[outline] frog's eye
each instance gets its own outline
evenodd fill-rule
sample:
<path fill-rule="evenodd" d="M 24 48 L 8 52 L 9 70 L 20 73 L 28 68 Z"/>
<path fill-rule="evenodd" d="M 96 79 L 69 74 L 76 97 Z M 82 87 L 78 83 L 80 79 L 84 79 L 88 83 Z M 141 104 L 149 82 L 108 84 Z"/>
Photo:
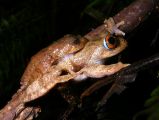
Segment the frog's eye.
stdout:
<path fill-rule="evenodd" d="M 117 40 L 113 37 L 108 37 L 107 35 L 104 39 L 103 44 L 106 49 L 112 49 L 116 48 L 117 44 Z"/>

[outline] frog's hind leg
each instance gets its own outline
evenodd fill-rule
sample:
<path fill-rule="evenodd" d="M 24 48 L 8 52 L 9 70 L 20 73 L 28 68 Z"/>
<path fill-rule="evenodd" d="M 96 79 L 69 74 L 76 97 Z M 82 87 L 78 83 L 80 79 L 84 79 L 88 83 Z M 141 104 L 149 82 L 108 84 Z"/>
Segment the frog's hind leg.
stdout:
<path fill-rule="evenodd" d="M 54 87 L 59 83 L 61 83 L 66 82 L 74 78 L 75 77 L 74 73 L 72 76 L 72 74 L 60 75 L 61 74 L 61 70 L 57 68 L 56 69 L 52 69 L 52 72 L 51 70 L 40 78 L 40 79 L 35 81 L 25 89 L 24 94 L 23 93 L 22 98 L 24 102 L 28 102 L 35 99 L 40 97 L 47 93 L 48 91 Z"/>

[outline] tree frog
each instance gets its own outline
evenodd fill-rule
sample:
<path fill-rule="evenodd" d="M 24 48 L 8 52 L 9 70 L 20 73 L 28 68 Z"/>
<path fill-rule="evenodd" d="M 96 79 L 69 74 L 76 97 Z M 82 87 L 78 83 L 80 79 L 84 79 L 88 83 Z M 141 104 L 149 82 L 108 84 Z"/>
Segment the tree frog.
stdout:
<path fill-rule="evenodd" d="M 118 71 L 122 68 L 128 66 L 128 64 L 124 64 L 120 62 L 113 64 L 109 65 L 105 64 L 106 59 L 116 55 L 125 49 L 128 43 L 122 37 L 118 36 L 114 36 L 113 33 L 119 32 L 119 30 L 115 30 L 122 24 L 117 24 L 111 29 L 100 34 L 94 39 L 89 39 L 85 37 L 76 37 L 71 35 L 67 35 L 62 38 L 56 42 L 45 48 L 32 57 L 30 62 L 27 67 L 21 79 L 21 87 L 11 100 L 0 113 L 0 119 L 3 120 L 2 118 L 7 115 L 10 110 L 12 114 L 10 118 L 14 116 L 19 111 L 24 108 L 24 103 L 31 101 L 40 97 L 47 93 L 51 89 L 57 84 L 60 83 L 66 82 L 70 80 L 74 80 L 79 81 L 84 80 L 89 77 L 96 78 L 100 78 L 105 76 L 110 75 Z"/>
<path fill-rule="evenodd" d="M 23 101 L 27 102 L 31 100 L 33 100 L 45 94 L 58 83 L 66 82 L 67 81 L 72 80 L 70 79 L 81 81 L 79 80 L 84 80 L 89 77 L 95 78 L 99 78 L 103 77 L 107 75 L 110 75 L 118 71 L 122 68 L 127 66 L 130 64 L 124 64 L 120 62 L 114 64 L 108 65 L 104 64 L 106 59 L 111 57 L 119 53 L 126 48 L 127 44 L 127 42 L 121 37 L 117 37 L 113 36 L 107 31 L 105 34 L 105 36 L 95 40 L 89 40 L 83 37 L 82 38 L 81 37 L 78 45 L 82 44 L 80 45 L 82 46 L 77 46 L 73 48 L 73 49 L 77 48 L 73 52 L 68 51 L 66 55 L 66 53 L 65 46 L 64 48 L 57 51 L 52 51 L 53 53 L 56 52 L 56 56 L 52 56 L 49 52 L 49 48 L 45 48 L 47 49 L 45 54 L 42 51 L 38 54 L 32 59 L 30 67 L 27 68 L 22 78 L 23 87 L 20 91 L 24 89 L 25 90 L 24 94 Z M 68 48 L 72 50 L 72 45 L 68 45 L 67 50 Z M 64 45 L 59 42 L 60 44 L 58 45 Z M 41 56 L 42 55 L 46 55 L 45 57 Z M 52 58 L 58 58 L 57 60 Z M 53 61 L 55 62 L 51 62 L 51 60 Z M 37 62 L 39 63 L 41 64 L 37 64 Z"/>

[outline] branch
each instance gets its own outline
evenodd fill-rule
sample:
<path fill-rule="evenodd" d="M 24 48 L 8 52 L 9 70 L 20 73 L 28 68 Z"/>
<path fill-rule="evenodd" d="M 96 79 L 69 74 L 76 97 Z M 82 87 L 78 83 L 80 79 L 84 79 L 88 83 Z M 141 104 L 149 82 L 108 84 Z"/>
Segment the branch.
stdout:
<path fill-rule="evenodd" d="M 120 31 L 121 30 L 126 33 L 127 33 L 133 30 L 142 22 L 143 22 L 143 20 L 149 16 L 154 8 L 156 8 L 157 9 L 159 4 L 159 0 L 137 0 L 135 1 L 127 7 L 122 10 L 114 16 L 113 17 L 115 23 L 117 23 L 121 21 L 123 21 L 126 23 L 120 27 Z M 86 38 L 89 39 L 93 39 L 94 37 L 98 37 L 98 35 L 105 32 L 105 24 L 103 24 L 101 25 L 92 31 L 85 35 Z"/>
<path fill-rule="evenodd" d="M 155 4 L 153 0 L 136 0 L 136 1 L 132 3 L 132 4 L 125 8 L 116 15 L 113 17 L 115 22 L 120 22 L 118 21 L 124 20 L 125 22 L 126 23 L 122 26 L 121 27 L 120 29 L 124 31 L 125 32 L 129 32 L 131 31 L 139 25 L 147 16 L 151 14 L 151 10 L 152 11 L 154 7 L 156 2 L 155 1 Z"/>

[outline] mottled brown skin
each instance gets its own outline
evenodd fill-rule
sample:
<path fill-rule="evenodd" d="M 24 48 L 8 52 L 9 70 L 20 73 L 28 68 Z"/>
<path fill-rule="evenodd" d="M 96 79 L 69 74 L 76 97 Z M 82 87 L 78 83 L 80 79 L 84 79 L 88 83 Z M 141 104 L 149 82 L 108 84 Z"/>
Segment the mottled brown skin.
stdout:
<path fill-rule="evenodd" d="M 21 97 L 21 101 L 26 102 L 28 102 L 37 98 L 44 95 L 58 83 L 66 82 L 67 81 L 73 79 L 78 80 L 82 80 L 87 78 L 88 77 L 99 78 L 108 75 L 110 75 L 116 72 L 127 65 L 128 64 L 123 64 L 120 62 L 110 65 L 103 65 L 103 63 L 104 59 L 115 55 L 119 53 L 123 50 L 124 50 L 127 45 L 125 40 L 124 39 L 120 37 L 118 38 L 119 42 L 119 45 L 115 48 L 111 50 L 107 50 L 107 49 L 103 47 L 103 37 L 100 38 L 95 40 L 89 41 L 85 38 L 81 38 L 79 43 L 81 43 L 85 42 L 85 43 L 84 47 L 83 44 L 79 44 L 78 49 L 77 50 L 76 43 L 75 46 L 69 45 L 67 44 L 69 47 L 66 46 L 62 48 L 64 49 L 54 49 L 55 51 L 58 50 L 57 54 L 53 54 L 55 55 L 59 55 L 55 57 L 55 58 L 59 58 L 57 59 L 56 60 L 56 64 L 52 64 L 52 62 L 48 61 L 47 57 L 42 56 L 43 58 L 39 57 L 41 58 L 36 57 L 32 59 L 29 65 L 31 65 L 30 66 L 26 68 L 27 72 L 24 72 L 24 74 L 22 78 L 27 77 L 25 82 L 23 79 L 22 89 L 19 91 L 23 91 L 23 97 Z M 66 49 L 65 47 L 69 50 L 76 47 L 76 51 L 75 49 L 72 50 L 75 52 L 69 51 L 66 54 Z M 61 75 L 64 70 L 66 73 L 65 75 Z M 46 53 L 50 55 L 48 51 L 49 46 Z M 38 53 L 37 56 L 43 55 Z M 60 41 L 57 45 L 61 45 Z M 41 64 L 37 64 L 38 61 Z M 54 58 L 53 56 L 51 57 Z M 29 77 L 28 75 L 29 72 Z"/>
<path fill-rule="evenodd" d="M 17 117 L 17 116 L 21 110 L 25 109 L 25 103 L 31 101 L 40 97 L 47 93 L 51 89 L 57 84 L 60 83 L 66 82 L 72 79 L 79 80 L 83 80 L 88 77 L 99 78 L 108 75 L 112 74 L 118 71 L 129 64 L 124 64 L 120 62 L 116 63 L 117 64 L 105 65 L 103 63 L 104 59 L 115 55 L 119 53 L 126 48 L 127 44 L 125 40 L 121 37 L 117 38 L 119 43 L 117 47 L 113 49 L 109 50 L 103 47 L 103 40 L 107 35 L 103 33 L 97 36 L 97 38 L 89 40 L 84 37 L 81 38 L 69 35 L 65 36 L 55 43 L 42 50 L 33 56 L 24 73 L 21 80 L 21 89 L 14 95 L 12 99 L 0 112 L 0 120 L 12 120 Z M 111 32 L 120 31 L 115 29 L 119 26 L 112 27 Z M 61 74 L 64 70 L 67 74 Z"/>
<path fill-rule="evenodd" d="M 63 57 L 67 54 L 75 53 L 76 52 L 82 49 L 85 45 L 88 40 L 86 39 L 80 39 L 80 37 L 75 36 L 71 35 L 67 35 L 60 39 L 56 42 L 38 52 L 37 54 L 32 57 L 30 62 L 27 67 L 21 79 L 21 83 L 22 87 L 27 86 L 25 85 L 30 85 L 31 83 L 39 78 L 45 74 L 52 65 L 56 65 L 59 59 Z"/>
<path fill-rule="evenodd" d="M 56 65 L 58 60 L 59 59 L 65 55 L 68 54 L 76 52 L 82 49 L 85 45 L 88 40 L 86 39 L 80 39 L 80 37 L 75 36 L 71 35 L 67 35 L 60 39 L 56 42 L 38 52 L 37 54 L 32 57 L 21 79 L 21 87 L 17 92 L 12 98 L 12 99 L 0 112 L 0 120 L 12 120 L 17 117 L 15 115 L 19 113 L 16 111 L 20 111 L 24 109 L 24 101 L 29 101 L 32 99 L 28 96 L 27 95 L 27 90 L 26 90 L 31 84 L 31 89 L 34 85 L 33 82 L 37 80 L 38 81 L 39 79 L 39 83 L 43 84 L 44 81 L 40 81 L 40 79 L 43 75 L 45 79 L 45 76 L 54 75 L 52 74 L 56 73 L 56 69 L 55 72 L 52 68 L 53 73 L 50 73 L 50 68 L 52 65 Z M 57 84 L 55 83 L 54 83 L 52 84 Z M 36 95 L 37 97 L 39 96 L 37 95 Z M 45 85 L 47 84 L 46 82 Z"/>

